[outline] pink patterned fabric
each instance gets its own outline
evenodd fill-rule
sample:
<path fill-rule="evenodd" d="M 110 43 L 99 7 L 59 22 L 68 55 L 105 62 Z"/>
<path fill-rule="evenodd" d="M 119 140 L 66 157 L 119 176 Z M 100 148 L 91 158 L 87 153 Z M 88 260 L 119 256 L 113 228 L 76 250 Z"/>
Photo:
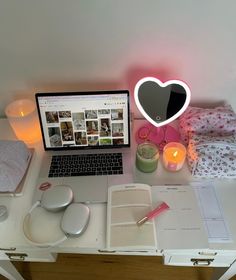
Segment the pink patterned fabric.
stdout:
<path fill-rule="evenodd" d="M 236 115 L 229 104 L 225 106 L 217 107 L 212 109 L 208 109 L 192 107 L 189 107 L 179 119 L 179 128 L 182 141 L 187 145 L 187 158 L 190 170 L 194 177 L 209 178 L 236 178 Z"/>
<path fill-rule="evenodd" d="M 180 116 L 179 121 L 179 128 L 181 135 L 182 141 L 187 145 L 189 140 L 193 134 L 197 134 L 204 135 L 206 134 L 214 136 L 218 136 L 231 135 L 236 133 L 236 115 L 230 105 L 226 105 L 224 106 L 208 109 L 193 107 L 188 107 L 184 113 Z"/>
<path fill-rule="evenodd" d="M 193 176 L 195 177 L 208 178 L 236 178 L 236 139 L 235 135 L 225 136 L 200 135 L 195 134 L 189 141 L 187 149 L 187 156 L 189 167 Z"/>

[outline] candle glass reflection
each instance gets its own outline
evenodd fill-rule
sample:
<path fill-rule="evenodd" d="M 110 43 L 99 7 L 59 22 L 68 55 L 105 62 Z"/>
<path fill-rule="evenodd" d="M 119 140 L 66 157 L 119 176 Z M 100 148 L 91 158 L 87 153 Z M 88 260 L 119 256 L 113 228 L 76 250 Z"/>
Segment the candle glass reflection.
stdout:
<path fill-rule="evenodd" d="M 157 146 L 154 144 L 149 142 L 145 142 L 143 143 L 138 145 L 137 151 L 136 154 L 136 167 L 141 171 L 147 173 L 155 171 L 157 167 L 159 156 L 159 152 Z"/>
<path fill-rule="evenodd" d="M 38 118 L 37 116 L 35 103 L 32 100 L 28 99 L 20 99 L 22 100 L 18 100 L 14 101 L 7 106 L 5 110 L 5 113 L 12 128 L 15 134 L 18 139 L 23 141 L 28 144 L 34 143 L 40 140 L 41 136 Z"/>
<path fill-rule="evenodd" d="M 180 143 L 175 142 L 171 142 L 166 145 L 165 146 L 163 150 L 163 163 L 165 168 L 170 171 L 176 171 L 180 170 L 183 166 L 185 161 L 186 155 L 186 150 L 185 146 Z"/>

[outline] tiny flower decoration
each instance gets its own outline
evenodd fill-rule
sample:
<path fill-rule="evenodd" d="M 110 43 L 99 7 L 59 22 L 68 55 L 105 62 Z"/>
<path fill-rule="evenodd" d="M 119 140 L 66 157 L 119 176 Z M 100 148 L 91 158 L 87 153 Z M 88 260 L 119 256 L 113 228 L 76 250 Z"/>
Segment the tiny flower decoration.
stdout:
<path fill-rule="evenodd" d="M 135 102 L 139 110 L 144 117 L 151 123 L 155 126 L 158 127 L 165 125 L 171 122 L 180 116 L 186 109 L 189 104 L 190 100 L 191 93 L 189 88 L 185 82 L 178 80 L 170 80 L 163 83 L 159 79 L 152 77 L 146 77 L 140 80 L 139 80 L 135 87 L 134 92 L 134 96 Z"/>

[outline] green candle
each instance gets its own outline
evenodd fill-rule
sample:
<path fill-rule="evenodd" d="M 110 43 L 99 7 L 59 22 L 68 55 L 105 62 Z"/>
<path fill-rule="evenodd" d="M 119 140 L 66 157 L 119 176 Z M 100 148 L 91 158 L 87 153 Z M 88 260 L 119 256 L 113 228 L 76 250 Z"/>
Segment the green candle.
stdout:
<path fill-rule="evenodd" d="M 149 142 L 145 142 L 145 143 L 140 144 L 137 149 L 136 156 L 136 167 L 141 171 L 146 173 L 153 172 L 155 169 L 156 171 L 159 156 L 159 152 L 157 146 L 154 144 Z"/>

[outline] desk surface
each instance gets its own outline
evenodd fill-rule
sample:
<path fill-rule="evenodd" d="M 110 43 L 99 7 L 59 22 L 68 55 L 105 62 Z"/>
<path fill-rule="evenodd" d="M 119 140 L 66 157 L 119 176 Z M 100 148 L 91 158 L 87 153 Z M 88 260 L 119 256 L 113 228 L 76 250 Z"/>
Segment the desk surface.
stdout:
<path fill-rule="evenodd" d="M 32 199 L 42 157 L 43 151 L 43 144 L 40 142 L 35 145 L 30 147 L 35 147 L 35 152 L 31 162 L 25 182 L 23 195 L 19 197 L 0 197 L 0 204 L 6 205 L 9 211 L 9 217 L 5 221 L 0 223 L 0 248 L 18 247 L 34 249 L 25 239 L 22 230 L 22 224 L 24 217 L 32 205 Z M 105 246 L 106 218 L 106 204 L 90 204 L 91 212 L 91 219 L 88 227 L 85 233 L 80 238 L 70 238 L 58 247 L 52 249 L 52 251 L 59 252 L 89 252 L 90 248 L 92 253 L 97 249 L 103 250 Z M 215 186 L 232 236 L 233 243 L 210 243 L 210 249 L 221 250 L 236 250 L 236 228 L 235 209 L 236 187 L 236 180 L 215 180 Z M 134 167 L 136 182 L 145 183 L 152 185 L 175 184 L 184 184 L 191 182 L 192 178 L 188 170 L 187 164 L 180 172 L 175 173 L 171 173 L 165 170 L 159 162 L 157 171 L 151 174 L 147 174 L 140 172 Z M 1 128 L 0 135 L 0 139 L 16 139 L 6 119 L 0 119 L 0 124 Z M 137 127 L 141 125 L 141 121 L 136 121 L 133 130 Z M 133 148 L 135 152 L 135 143 L 133 143 Z"/>

